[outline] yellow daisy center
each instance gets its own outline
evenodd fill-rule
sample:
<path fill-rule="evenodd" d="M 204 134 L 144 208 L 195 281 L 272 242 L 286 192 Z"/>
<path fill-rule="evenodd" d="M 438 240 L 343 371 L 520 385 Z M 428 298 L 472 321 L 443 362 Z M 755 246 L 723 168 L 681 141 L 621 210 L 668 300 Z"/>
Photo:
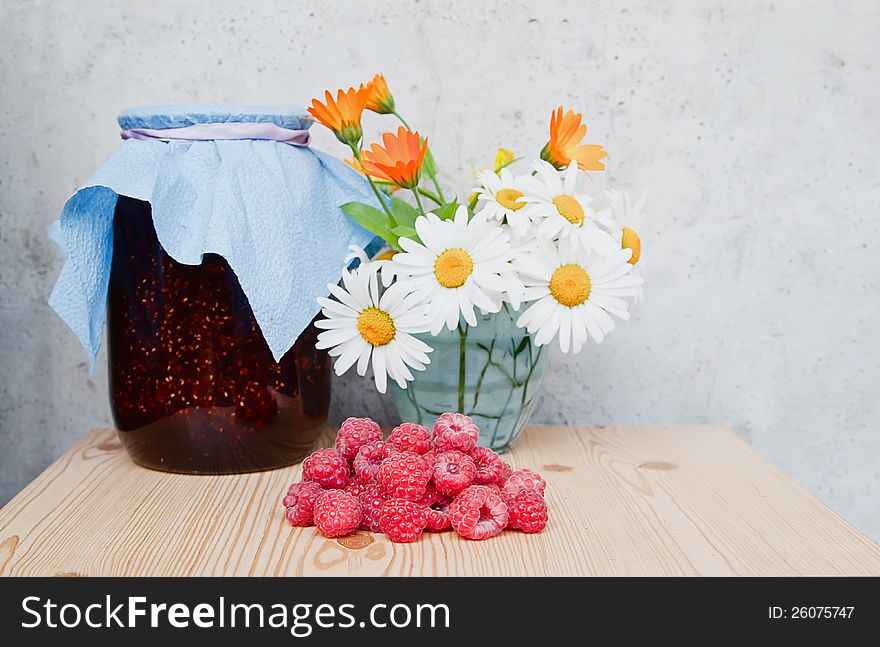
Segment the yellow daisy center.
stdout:
<path fill-rule="evenodd" d="M 461 249 L 448 249 L 439 255 L 435 262 L 434 271 L 438 282 L 445 288 L 458 288 L 464 284 L 473 271 L 474 264 L 468 253 Z"/>
<path fill-rule="evenodd" d="M 523 193 L 517 190 L 508 188 L 503 188 L 496 193 L 496 200 L 500 205 L 509 210 L 516 211 L 524 207 L 526 204 L 516 201 L 523 196 Z"/>
<path fill-rule="evenodd" d="M 574 307 L 583 303 L 588 299 L 591 289 L 591 283 L 588 273 L 577 264 L 567 264 L 556 269 L 551 278 L 549 286 L 551 294 L 560 304 L 570 307 Z"/>
<path fill-rule="evenodd" d="M 571 223 L 578 226 L 582 225 L 585 219 L 585 215 L 584 210 L 580 203 L 573 196 L 566 194 L 559 194 L 552 201 L 558 212 L 562 216 Z"/>
<path fill-rule="evenodd" d="M 365 341 L 374 346 L 382 346 L 387 344 L 395 338 L 396 330 L 392 317 L 386 312 L 376 307 L 369 307 L 362 311 L 358 319 L 357 327 L 359 332 Z"/>
<path fill-rule="evenodd" d="M 634 230 L 628 227 L 624 227 L 622 231 L 622 238 L 621 245 L 623 249 L 629 249 L 633 252 L 628 262 L 632 265 L 636 265 L 640 257 L 641 245 L 640 238 Z"/>

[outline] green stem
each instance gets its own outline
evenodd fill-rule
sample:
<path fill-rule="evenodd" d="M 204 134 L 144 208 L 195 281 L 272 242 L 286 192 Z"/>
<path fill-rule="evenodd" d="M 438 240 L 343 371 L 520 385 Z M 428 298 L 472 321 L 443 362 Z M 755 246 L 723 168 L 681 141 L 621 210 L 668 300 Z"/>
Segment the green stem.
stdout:
<path fill-rule="evenodd" d="M 494 367 L 508 379 L 515 387 L 519 386 L 514 377 L 512 377 L 505 367 L 497 361 L 491 359 L 490 348 L 483 344 L 477 343 L 476 346 L 490 355 L 489 359 L 487 361 L 487 365 Z M 517 357 L 514 354 L 514 359 Z"/>
<path fill-rule="evenodd" d="M 488 355 L 486 363 L 481 371 L 476 386 L 472 406 L 472 412 L 476 410 L 478 400 L 483 382 L 487 371 L 492 362 L 492 356 L 497 338 L 493 338 L 489 347 L 486 351 Z"/>
<path fill-rule="evenodd" d="M 436 177 L 436 164 L 429 148 L 426 151 L 426 156 L 429 160 L 429 170 L 431 171 L 428 175 L 433 183 L 440 200 L 437 204 L 443 204 L 446 202 L 442 190 Z M 401 115 L 395 111 L 391 113 L 395 115 L 406 129 L 412 131 L 409 125 Z"/>
<path fill-rule="evenodd" d="M 405 120 L 398 112 L 394 111 L 392 111 L 392 115 L 393 113 L 407 130 L 411 130 L 410 126 L 408 124 Z"/>
<path fill-rule="evenodd" d="M 438 205 L 442 205 L 443 203 L 437 195 L 426 189 L 417 186 L 417 191 L 434 202 Z"/>
<path fill-rule="evenodd" d="M 415 410 L 417 415 L 417 424 L 422 424 L 422 410 L 418 403 L 416 396 L 414 392 L 415 388 L 415 382 L 410 382 L 407 386 L 407 397 Z"/>
<path fill-rule="evenodd" d="M 459 374 L 458 397 L 458 412 L 464 413 L 465 388 L 466 356 L 467 325 L 465 322 L 464 327 L 460 322 L 458 329 L 460 337 L 459 346 Z"/>
<path fill-rule="evenodd" d="M 419 196 L 419 191 L 413 189 L 412 191 L 415 197 L 416 202 L 420 212 L 422 216 L 426 216 L 426 212 Z"/>
<path fill-rule="evenodd" d="M 543 345 L 537 348 L 537 352 L 531 362 L 530 368 L 527 375 L 523 386 L 523 390 L 520 404 L 524 406 L 527 398 L 529 382 L 536 367 L 540 360 L 543 349 Z M 530 359 L 531 357 L 531 351 L 530 353 Z"/>
<path fill-rule="evenodd" d="M 383 199 L 378 189 L 370 175 L 365 170 L 364 174 L 378 201 L 388 217 L 391 223 L 391 228 L 396 227 L 397 223 L 393 215 L 388 206 Z M 360 152 L 356 146 L 351 146 L 351 149 L 356 160 L 360 163 L 361 161 L 361 156 Z"/>
<path fill-rule="evenodd" d="M 428 174 L 442 203 L 446 202 L 443 194 L 442 189 L 437 179 L 436 174 L 434 170 L 436 167 L 436 163 L 429 149 L 426 151 L 426 155 L 430 160 L 430 165 L 431 173 Z"/>
<path fill-rule="evenodd" d="M 507 375 L 511 382 L 511 387 L 507 394 L 507 398 L 504 405 L 501 410 L 501 414 L 495 424 L 490 441 L 490 445 L 495 446 L 497 437 L 504 412 L 506 412 L 515 391 L 517 382 L 517 370 L 518 362 L 516 350 L 516 346 L 512 338 L 511 341 L 511 345 L 513 361 L 513 376 Z"/>

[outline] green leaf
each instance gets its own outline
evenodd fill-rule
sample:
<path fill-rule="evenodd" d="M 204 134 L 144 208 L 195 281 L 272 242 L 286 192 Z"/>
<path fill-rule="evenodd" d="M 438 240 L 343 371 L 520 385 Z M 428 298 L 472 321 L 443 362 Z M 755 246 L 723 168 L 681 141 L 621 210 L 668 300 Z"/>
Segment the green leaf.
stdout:
<path fill-rule="evenodd" d="M 397 246 L 397 236 L 390 230 L 390 222 L 387 215 L 382 211 L 371 206 L 357 202 L 349 202 L 340 207 L 345 213 L 359 224 L 369 231 L 379 236 L 393 246 Z"/>
<path fill-rule="evenodd" d="M 417 217 L 420 215 L 419 211 L 413 206 L 401 199 L 393 197 L 390 202 L 392 211 L 398 224 L 409 227 L 413 226 Z"/>
<path fill-rule="evenodd" d="M 452 220 L 459 205 L 456 199 L 453 201 L 445 204 L 433 210 L 433 213 L 441 220 Z"/>
<path fill-rule="evenodd" d="M 405 225 L 398 225 L 391 230 L 395 235 L 401 238 L 408 238 L 420 243 L 421 241 L 416 230 L 413 227 Z"/>

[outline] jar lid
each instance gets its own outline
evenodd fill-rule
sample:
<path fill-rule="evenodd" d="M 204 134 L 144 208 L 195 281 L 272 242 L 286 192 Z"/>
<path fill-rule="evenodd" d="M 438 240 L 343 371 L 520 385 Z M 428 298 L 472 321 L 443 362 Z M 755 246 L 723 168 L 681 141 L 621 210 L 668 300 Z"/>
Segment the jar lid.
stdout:
<path fill-rule="evenodd" d="M 135 107 L 127 109 L 120 113 L 117 120 L 121 129 L 158 129 L 179 128 L 199 124 L 224 123 L 271 123 L 283 128 L 298 130 L 308 129 L 312 123 L 305 109 L 299 107 L 283 106 L 209 105 L 166 105 Z"/>

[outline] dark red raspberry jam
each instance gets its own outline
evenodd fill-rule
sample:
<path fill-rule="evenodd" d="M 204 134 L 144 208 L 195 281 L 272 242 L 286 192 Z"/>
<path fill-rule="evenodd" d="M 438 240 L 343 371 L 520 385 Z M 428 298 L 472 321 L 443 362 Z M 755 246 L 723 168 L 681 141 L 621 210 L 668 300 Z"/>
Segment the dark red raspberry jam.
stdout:
<path fill-rule="evenodd" d="M 208 254 L 197 267 L 178 263 L 165 252 L 157 238 L 148 203 L 120 196 L 115 212 L 112 266 L 108 297 L 108 334 L 111 410 L 122 441 L 135 463 L 159 470 L 192 473 L 231 473 L 261 470 L 292 464 L 311 452 L 327 418 L 330 396 L 330 361 L 326 352 L 314 349 L 317 331 L 311 324 L 279 362 L 275 362 L 234 272 L 220 255 Z"/>

